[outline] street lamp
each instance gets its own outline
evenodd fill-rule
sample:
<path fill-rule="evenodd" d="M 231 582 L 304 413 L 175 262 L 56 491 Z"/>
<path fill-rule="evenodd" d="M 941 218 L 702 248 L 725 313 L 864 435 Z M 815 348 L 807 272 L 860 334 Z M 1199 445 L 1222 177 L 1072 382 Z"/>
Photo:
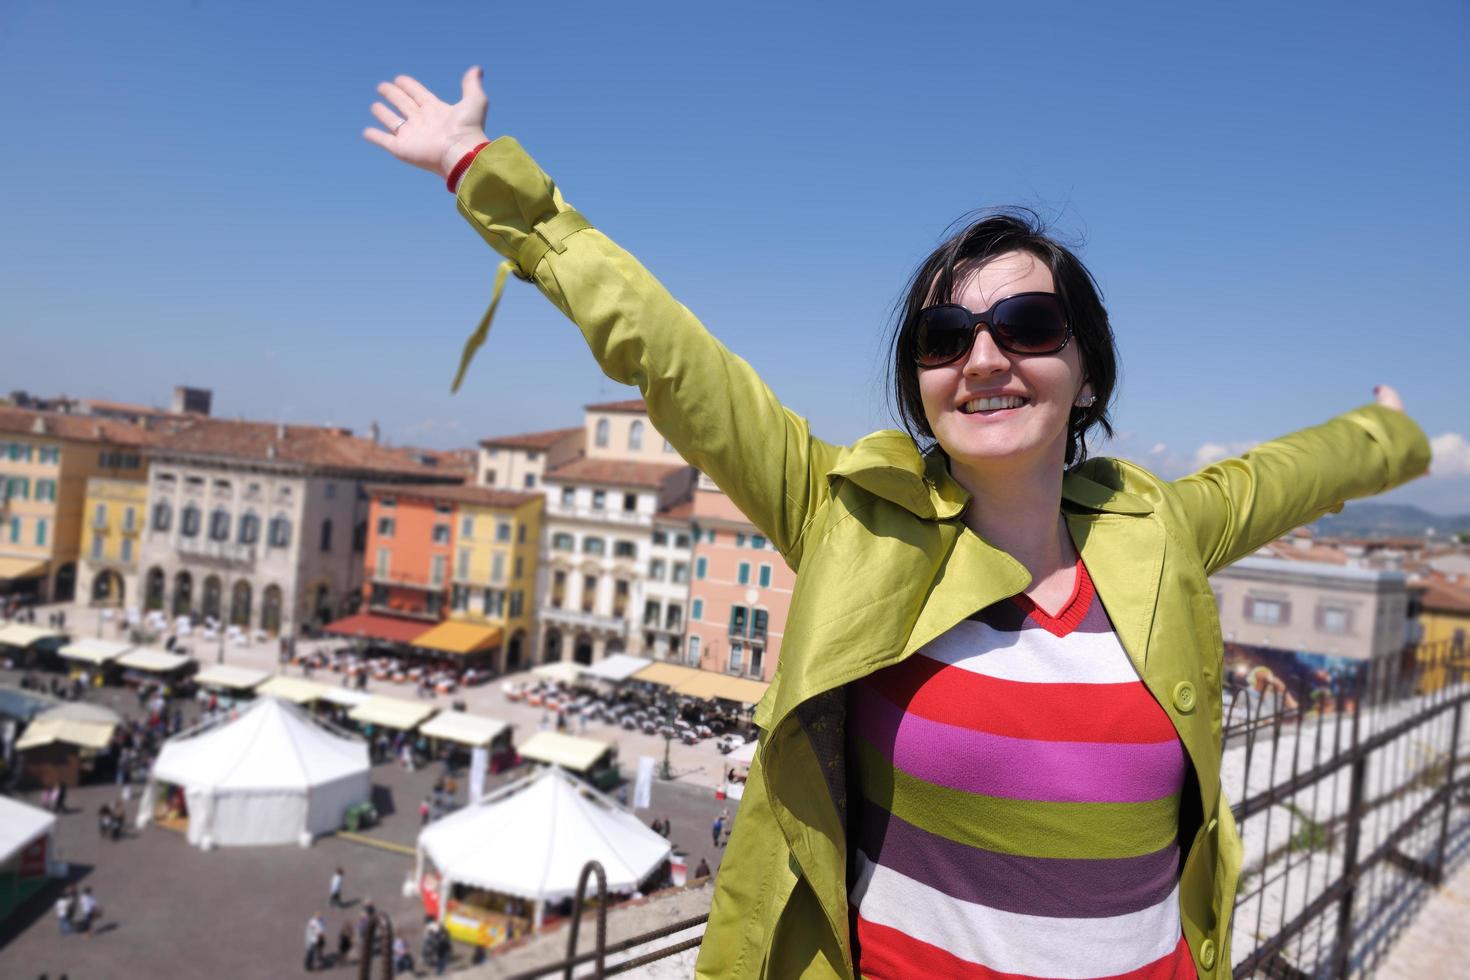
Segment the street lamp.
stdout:
<path fill-rule="evenodd" d="M 673 738 L 673 722 L 674 708 L 672 700 L 666 702 L 666 723 L 664 732 L 665 752 L 662 767 L 661 778 L 667 782 L 673 779 L 670 758 L 670 751 Z"/>

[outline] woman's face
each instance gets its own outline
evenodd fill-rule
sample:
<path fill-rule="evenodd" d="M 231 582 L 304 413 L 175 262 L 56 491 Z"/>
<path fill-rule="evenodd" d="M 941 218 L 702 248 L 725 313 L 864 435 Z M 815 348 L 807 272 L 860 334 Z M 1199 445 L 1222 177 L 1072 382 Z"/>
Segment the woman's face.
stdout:
<path fill-rule="evenodd" d="M 968 357 L 937 368 L 919 369 L 919 386 L 928 423 L 937 440 L 953 463 L 985 466 L 999 460 L 1060 466 L 1064 465 L 1069 414 L 1074 402 L 1092 392 L 1085 384 L 1076 338 L 1057 354 L 1024 356 L 1007 353 L 996 345 L 987 326 L 981 326 Z M 1008 252 L 977 265 L 958 267 L 952 301 L 974 312 L 986 311 L 1003 298 L 1021 292 L 1056 292 L 1052 273 L 1044 262 L 1027 252 Z M 997 395 L 1016 396 L 1023 400 L 1018 407 L 970 411 L 973 400 Z"/>

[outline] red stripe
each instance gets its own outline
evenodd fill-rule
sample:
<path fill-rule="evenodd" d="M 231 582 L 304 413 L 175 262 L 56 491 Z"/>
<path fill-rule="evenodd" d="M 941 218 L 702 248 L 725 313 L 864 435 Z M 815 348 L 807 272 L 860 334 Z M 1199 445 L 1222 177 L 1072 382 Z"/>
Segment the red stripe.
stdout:
<path fill-rule="evenodd" d="M 1174 740 L 1177 736 L 1168 717 L 1141 682 L 1095 684 L 1021 682 L 985 676 L 917 654 L 861 680 L 891 702 L 926 719 L 998 735 L 1035 740 L 1128 743 L 1154 743 Z"/>
<path fill-rule="evenodd" d="M 1075 568 L 1074 587 L 1071 595 L 1056 616 L 1052 616 L 1034 602 L 1030 597 L 1023 593 L 1012 596 L 1011 600 L 1024 609 L 1032 620 L 1055 636 L 1065 637 L 1079 626 L 1092 604 L 1094 589 L 1089 576 L 1079 554 Z"/>
<path fill-rule="evenodd" d="M 909 936 L 889 927 L 870 922 L 859 915 L 855 915 L 860 957 L 855 966 L 859 975 L 868 980 L 904 980 L 918 976 L 944 977 L 953 980 L 1037 980 L 1027 975 L 1001 972 L 957 957 L 945 950 Z M 1198 980 L 1188 945 L 1182 936 L 1170 953 L 1135 970 L 1094 980 Z"/>

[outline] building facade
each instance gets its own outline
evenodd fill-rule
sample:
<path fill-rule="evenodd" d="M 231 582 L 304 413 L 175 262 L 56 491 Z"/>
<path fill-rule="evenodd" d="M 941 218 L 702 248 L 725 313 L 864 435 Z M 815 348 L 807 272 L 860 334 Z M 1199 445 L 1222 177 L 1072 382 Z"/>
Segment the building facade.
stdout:
<path fill-rule="evenodd" d="M 583 453 L 584 428 L 577 427 L 481 440 L 475 481 L 486 487 L 523 492 L 539 492 L 544 473 L 576 458 Z"/>
<path fill-rule="evenodd" d="M 120 608 L 137 602 L 139 584 L 138 573 L 142 537 L 146 521 L 148 486 L 146 479 L 130 480 L 98 477 L 87 480 L 77 598 L 91 606 Z"/>

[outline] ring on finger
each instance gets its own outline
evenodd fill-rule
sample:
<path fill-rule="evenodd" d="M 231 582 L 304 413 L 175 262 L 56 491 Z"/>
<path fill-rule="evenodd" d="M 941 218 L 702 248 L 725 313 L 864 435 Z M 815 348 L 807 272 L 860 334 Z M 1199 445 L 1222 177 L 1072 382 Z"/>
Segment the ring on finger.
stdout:
<path fill-rule="evenodd" d="M 392 127 L 391 133 L 396 136 L 398 132 L 406 122 L 408 120 L 400 118 Z"/>

